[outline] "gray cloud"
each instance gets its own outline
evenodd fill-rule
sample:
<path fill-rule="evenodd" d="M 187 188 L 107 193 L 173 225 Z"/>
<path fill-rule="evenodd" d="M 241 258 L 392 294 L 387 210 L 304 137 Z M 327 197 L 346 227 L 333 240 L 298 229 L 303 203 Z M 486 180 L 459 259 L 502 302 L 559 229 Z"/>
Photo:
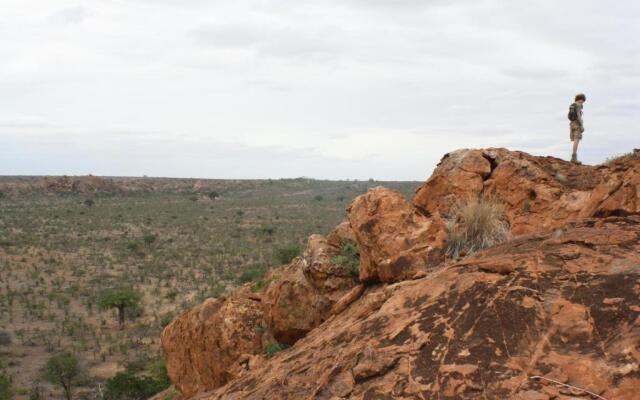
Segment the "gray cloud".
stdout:
<path fill-rule="evenodd" d="M 55 12 L 48 17 L 48 22 L 55 24 L 79 24 L 85 21 L 89 14 L 85 8 L 81 6 L 77 6 L 63 9 Z"/>
<path fill-rule="evenodd" d="M 333 178 L 424 179 L 442 154 L 456 147 L 502 146 L 565 157 L 569 151 L 566 110 L 575 92 L 587 92 L 587 129 L 581 155 L 589 163 L 640 145 L 637 133 L 640 98 L 640 45 L 633 39 L 639 35 L 640 3 L 630 0 L 609 4 L 594 0 L 520 3 L 495 0 L 461 1 L 304 0 L 300 1 L 241 0 L 230 2 L 198 0 L 142 0 L 134 2 L 87 0 L 38 1 L 5 0 L 0 17 L 0 173 L 74 173 L 230 177 L 311 176 Z"/>

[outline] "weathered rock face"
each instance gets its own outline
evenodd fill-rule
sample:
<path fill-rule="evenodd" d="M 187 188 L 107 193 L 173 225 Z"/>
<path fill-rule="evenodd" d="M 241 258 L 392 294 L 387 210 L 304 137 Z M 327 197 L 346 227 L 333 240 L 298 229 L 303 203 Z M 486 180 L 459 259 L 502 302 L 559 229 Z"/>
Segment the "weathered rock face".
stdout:
<path fill-rule="evenodd" d="M 356 283 L 355 277 L 351 276 L 342 266 L 331 263 L 332 257 L 339 253 L 340 247 L 352 239 L 353 234 L 349 227 L 342 224 L 329 235 L 335 246 L 330 245 L 327 239 L 320 235 L 312 235 L 309 239 L 308 244 L 303 257 L 296 259 L 288 266 L 272 275 L 273 282 L 269 285 L 264 294 L 264 306 L 267 322 L 273 332 L 275 338 L 280 342 L 288 344 L 293 344 L 311 330 L 321 324 L 330 314 L 333 305 L 353 287 Z"/>
<path fill-rule="evenodd" d="M 168 373 L 172 382 L 183 395 L 188 397 L 202 391 L 218 387 L 233 379 L 242 369 L 241 362 L 249 355 L 261 353 L 265 345 L 272 341 L 267 331 L 260 299 L 250 294 L 249 290 L 240 290 L 227 299 L 209 299 L 193 309 L 180 315 L 164 329 L 161 338 Z"/>
<path fill-rule="evenodd" d="M 163 331 L 162 342 L 171 379 L 184 396 L 205 399 L 519 399 L 568 399 L 593 393 L 606 399 L 636 399 L 640 389 L 640 151 L 598 167 L 574 165 L 551 157 L 536 157 L 503 149 L 461 150 L 445 156 L 430 179 L 418 190 L 411 204 L 393 190 L 378 187 L 355 199 L 348 209 L 348 223 L 340 224 L 329 236 L 312 235 L 303 256 L 271 272 L 267 289 L 259 295 L 243 287 L 226 300 L 209 300 L 179 317 Z M 441 260 L 446 241 L 444 223 L 456 201 L 485 194 L 504 202 L 514 239 L 458 262 Z M 341 248 L 354 240 L 360 252 L 360 284 L 341 266 L 331 262 Z M 274 339 L 294 346 L 269 360 L 258 354 Z"/>
<path fill-rule="evenodd" d="M 199 399 L 468 399 L 555 399 L 588 398 L 587 390 L 608 399 L 636 400 L 640 385 L 640 216 L 588 220 L 559 232 L 526 236 L 477 254 L 462 262 L 442 266 L 421 279 L 370 287 L 359 300 L 262 366 L 247 372 L 223 387 L 203 395 Z M 548 379 L 580 388 L 572 390 L 555 384 Z"/>
<path fill-rule="evenodd" d="M 535 157 L 526 153 L 501 149 L 459 150 L 445 155 L 431 177 L 417 192 L 412 203 L 423 214 L 429 216 L 446 216 L 456 202 L 471 196 L 490 195 L 505 204 L 513 235 L 552 229 L 563 226 L 569 222 L 596 215 L 619 215 L 639 212 L 640 157 L 634 154 L 611 163 L 595 167 L 574 164 L 552 157 Z"/>
<path fill-rule="evenodd" d="M 263 293 L 254 293 L 249 284 L 237 290 L 227 299 L 209 299 L 192 310 L 181 315 L 164 329 L 161 338 L 169 375 L 175 385 L 185 397 L 221 386 L 233 379 L 242 371 L 264 362 L 263 352 L 266 345 L 275 341 L 288 344 L 294 343 L 320 324 L 331 315 L 334 304 L 345 297 L 356 284 L 356 279 L 340 266 L 331 263 L 331 258 L 340 252 L 340 247 L 332 246 L 322 235 L 312 235 L 303 256 L 296 259 L 289 265 L 274 269 L 267 278 L 271 282 Z M 347 243 L 354 236 L 347 225 L 341 225 L 329 235 L 337 246 Z M 347 297 L 342 303 L 349 302 Z"/>
<path fill-rule="evenodd" d="M 434 264 L 441 259 L 440 249 L 444 246 L 445 235 L 442 220 L 438 218 L 430 218 L 418 213 L 404 198 L 399 192 L 381 187 L 377 187 L 358 197 L 352 202 L 348 210 L 348 217 L 357 241 L 360 257 L 360 280 L 364 282 L 380 281 L 391 282 L 409 278 L 419 271 L 424 269 L 428 263 Z"/>

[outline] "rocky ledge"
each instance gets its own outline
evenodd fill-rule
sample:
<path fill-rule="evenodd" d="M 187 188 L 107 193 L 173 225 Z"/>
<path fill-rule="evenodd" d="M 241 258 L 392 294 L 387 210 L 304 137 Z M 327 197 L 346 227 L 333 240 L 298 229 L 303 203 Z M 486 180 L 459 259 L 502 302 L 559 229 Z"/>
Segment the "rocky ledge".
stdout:
<path fill-rule="evenodd" d="M 570 164 L 562 160 L 500 149 L 462 150 L 445 155 L 431 177 L 409 202 L 392 190 L 378 187 L 355 199 L 348 209 L 348 220 L 326 237 L 313 234 L 303 257 L 272 271 L 262 292 L 246 285 L 223 299 L 210 299 L 175 319 L 161 335 L 170 378 L 185 399 L 573 399 L 577 398 L 636 399 L 640 386 L 640 151 L 596 167 Z M 504 205 L 512 236 L 509 241 L 464 258 L 446 258 L 446 223 L 455 204 L 462 199 L 489 195 Z M 353 241 L 360 252 L 359 277 L 334 261 L 343 247 Z M 292 346 L 267 359 L 264 348 L 278 342 Z"/>

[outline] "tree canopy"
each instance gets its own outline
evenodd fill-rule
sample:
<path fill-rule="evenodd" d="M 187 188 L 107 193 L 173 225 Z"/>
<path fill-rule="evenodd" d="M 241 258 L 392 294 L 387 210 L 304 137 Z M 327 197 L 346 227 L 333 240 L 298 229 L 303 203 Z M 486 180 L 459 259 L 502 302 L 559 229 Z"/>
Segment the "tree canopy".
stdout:
<path fill-rule="evenodd" d="M 43 374 L 44 379 L 53 384 L 61 386 L 67 400 L 72 400 L 72 389 L 80 374 L 80 367 L 78 358 L 70 352 L 64 352 L 52 356 L 47 362 Z"/>
<path fill-rule="evenodd" d="M 118 308 L 118 317 L 120 329 L 124 329 L 125 319 L 125 310 L 137 307 L 139 306 L 141 299 L 141 294 L 131 288 L 121 288 L 117 289 L 113 289 L 103 294 L 98 303 L 99 309 L 106 310 L 113 308 Z"/>

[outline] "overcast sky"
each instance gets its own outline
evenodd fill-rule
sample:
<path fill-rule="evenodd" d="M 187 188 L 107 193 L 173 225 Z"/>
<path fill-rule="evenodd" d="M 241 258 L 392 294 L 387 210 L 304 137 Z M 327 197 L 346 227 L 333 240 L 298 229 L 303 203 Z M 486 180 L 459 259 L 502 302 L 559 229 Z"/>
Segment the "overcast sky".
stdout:
<path fill-rule="evenodd" d="M 76 174 L 229 178 L 272 178 L 304 176 L 335 179 L 425 180 L 445 152 L 461 147 L 507 147 L 542 155 L 569 156 L 567 108 L 577 92 L 586 92 L 585 135 L 580 156 L 593 164 L 640 146 L 640 2 L 636 0 L 528 1 L 500 0 L 292 0 L 288 1 L 130 0 L 0 0 L 0 175 Z"/>

